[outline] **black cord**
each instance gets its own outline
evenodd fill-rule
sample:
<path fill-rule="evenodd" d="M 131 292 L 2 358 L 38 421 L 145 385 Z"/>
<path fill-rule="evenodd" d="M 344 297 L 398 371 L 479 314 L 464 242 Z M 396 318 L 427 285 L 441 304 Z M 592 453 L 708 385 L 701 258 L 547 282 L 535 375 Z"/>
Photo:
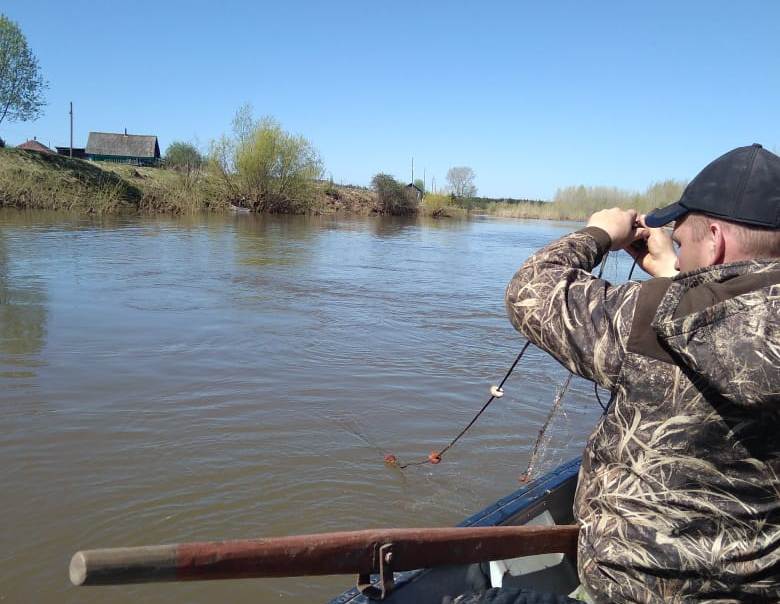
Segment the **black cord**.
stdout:
<path fill-rule="evenodd" d="M 439 452 L 439 456 L 443 455 L 448 450 L 464 435 L 493 401 L 496 397 L 492 394 L 490 397 L 480 410 L 472 419 L 464 429 L 445 447 Z M 504 384 L 511 374 L 529 346 L 531 342 L 527 340 L 511 366 L 498 386 L 498 390 L 501 390 Z"/>

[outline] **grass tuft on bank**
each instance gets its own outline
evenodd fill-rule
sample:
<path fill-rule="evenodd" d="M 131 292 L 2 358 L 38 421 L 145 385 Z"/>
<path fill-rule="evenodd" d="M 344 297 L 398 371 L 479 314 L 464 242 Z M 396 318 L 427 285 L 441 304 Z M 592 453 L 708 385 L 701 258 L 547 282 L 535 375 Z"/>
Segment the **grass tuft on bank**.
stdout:
<path fill-rule="evenodd" d="M 185 172 L 173 169 L 131 166 L 133 165 L 102 162 L 99 168 L 118 176 L 140 190 L 142 194 L 137 205 L 137 210 L 143 213 L 192 214 L 203 211 L 225 211 L 231 206 L 229 193 L 219 177 L 208 170 Z"/>

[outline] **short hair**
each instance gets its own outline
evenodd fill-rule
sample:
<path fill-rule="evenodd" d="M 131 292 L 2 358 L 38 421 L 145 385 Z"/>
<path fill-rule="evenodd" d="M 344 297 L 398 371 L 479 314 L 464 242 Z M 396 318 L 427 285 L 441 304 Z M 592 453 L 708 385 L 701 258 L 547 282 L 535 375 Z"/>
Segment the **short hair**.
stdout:
<path fill-rule="evenodd" d="M 754 258 L 780 258 L 780 229 L 751 225 L 713 217 L 697 212 L 692 212 L 687 215 L 691 225 L 691 231 L 694 241 L 699 241 L 704 238 L 710 223 L 719 223 L 727 230 L 733 234 L 743 253 L 747 254 Z"/>

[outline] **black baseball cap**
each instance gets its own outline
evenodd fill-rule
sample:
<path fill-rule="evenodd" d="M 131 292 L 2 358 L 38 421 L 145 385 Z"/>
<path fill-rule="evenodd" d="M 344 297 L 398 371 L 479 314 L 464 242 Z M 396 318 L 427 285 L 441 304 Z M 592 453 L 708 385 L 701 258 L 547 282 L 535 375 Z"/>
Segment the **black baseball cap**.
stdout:
<path fill-rule="evenodd" d="M 699 212 L 710 216 L 768 228 L 780 228 L 780 157 L 766 150 L 759 143 L 731 150 L 710 163 L 689 183 L 678 202 L 650 212 L 644 220 L 648 227 L 657 228 L 680 218 L 689 212 Z"/>

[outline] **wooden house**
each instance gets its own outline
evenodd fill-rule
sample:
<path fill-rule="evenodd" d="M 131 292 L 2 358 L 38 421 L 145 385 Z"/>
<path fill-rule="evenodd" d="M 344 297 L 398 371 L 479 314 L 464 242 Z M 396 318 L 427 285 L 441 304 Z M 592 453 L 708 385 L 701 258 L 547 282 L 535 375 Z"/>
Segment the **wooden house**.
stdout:
<path fill-rule="evenodd" d="M 118 133 L 90 132 L 86 148 L 86 156 L 89 160 L 132 164 L 142 166 L 151 166 L 158 165 L 160 161 L 160 150 L 157 137 L 153 135 L 141 135 L 127 134 L 126 128 L 124 134 Z"/>

